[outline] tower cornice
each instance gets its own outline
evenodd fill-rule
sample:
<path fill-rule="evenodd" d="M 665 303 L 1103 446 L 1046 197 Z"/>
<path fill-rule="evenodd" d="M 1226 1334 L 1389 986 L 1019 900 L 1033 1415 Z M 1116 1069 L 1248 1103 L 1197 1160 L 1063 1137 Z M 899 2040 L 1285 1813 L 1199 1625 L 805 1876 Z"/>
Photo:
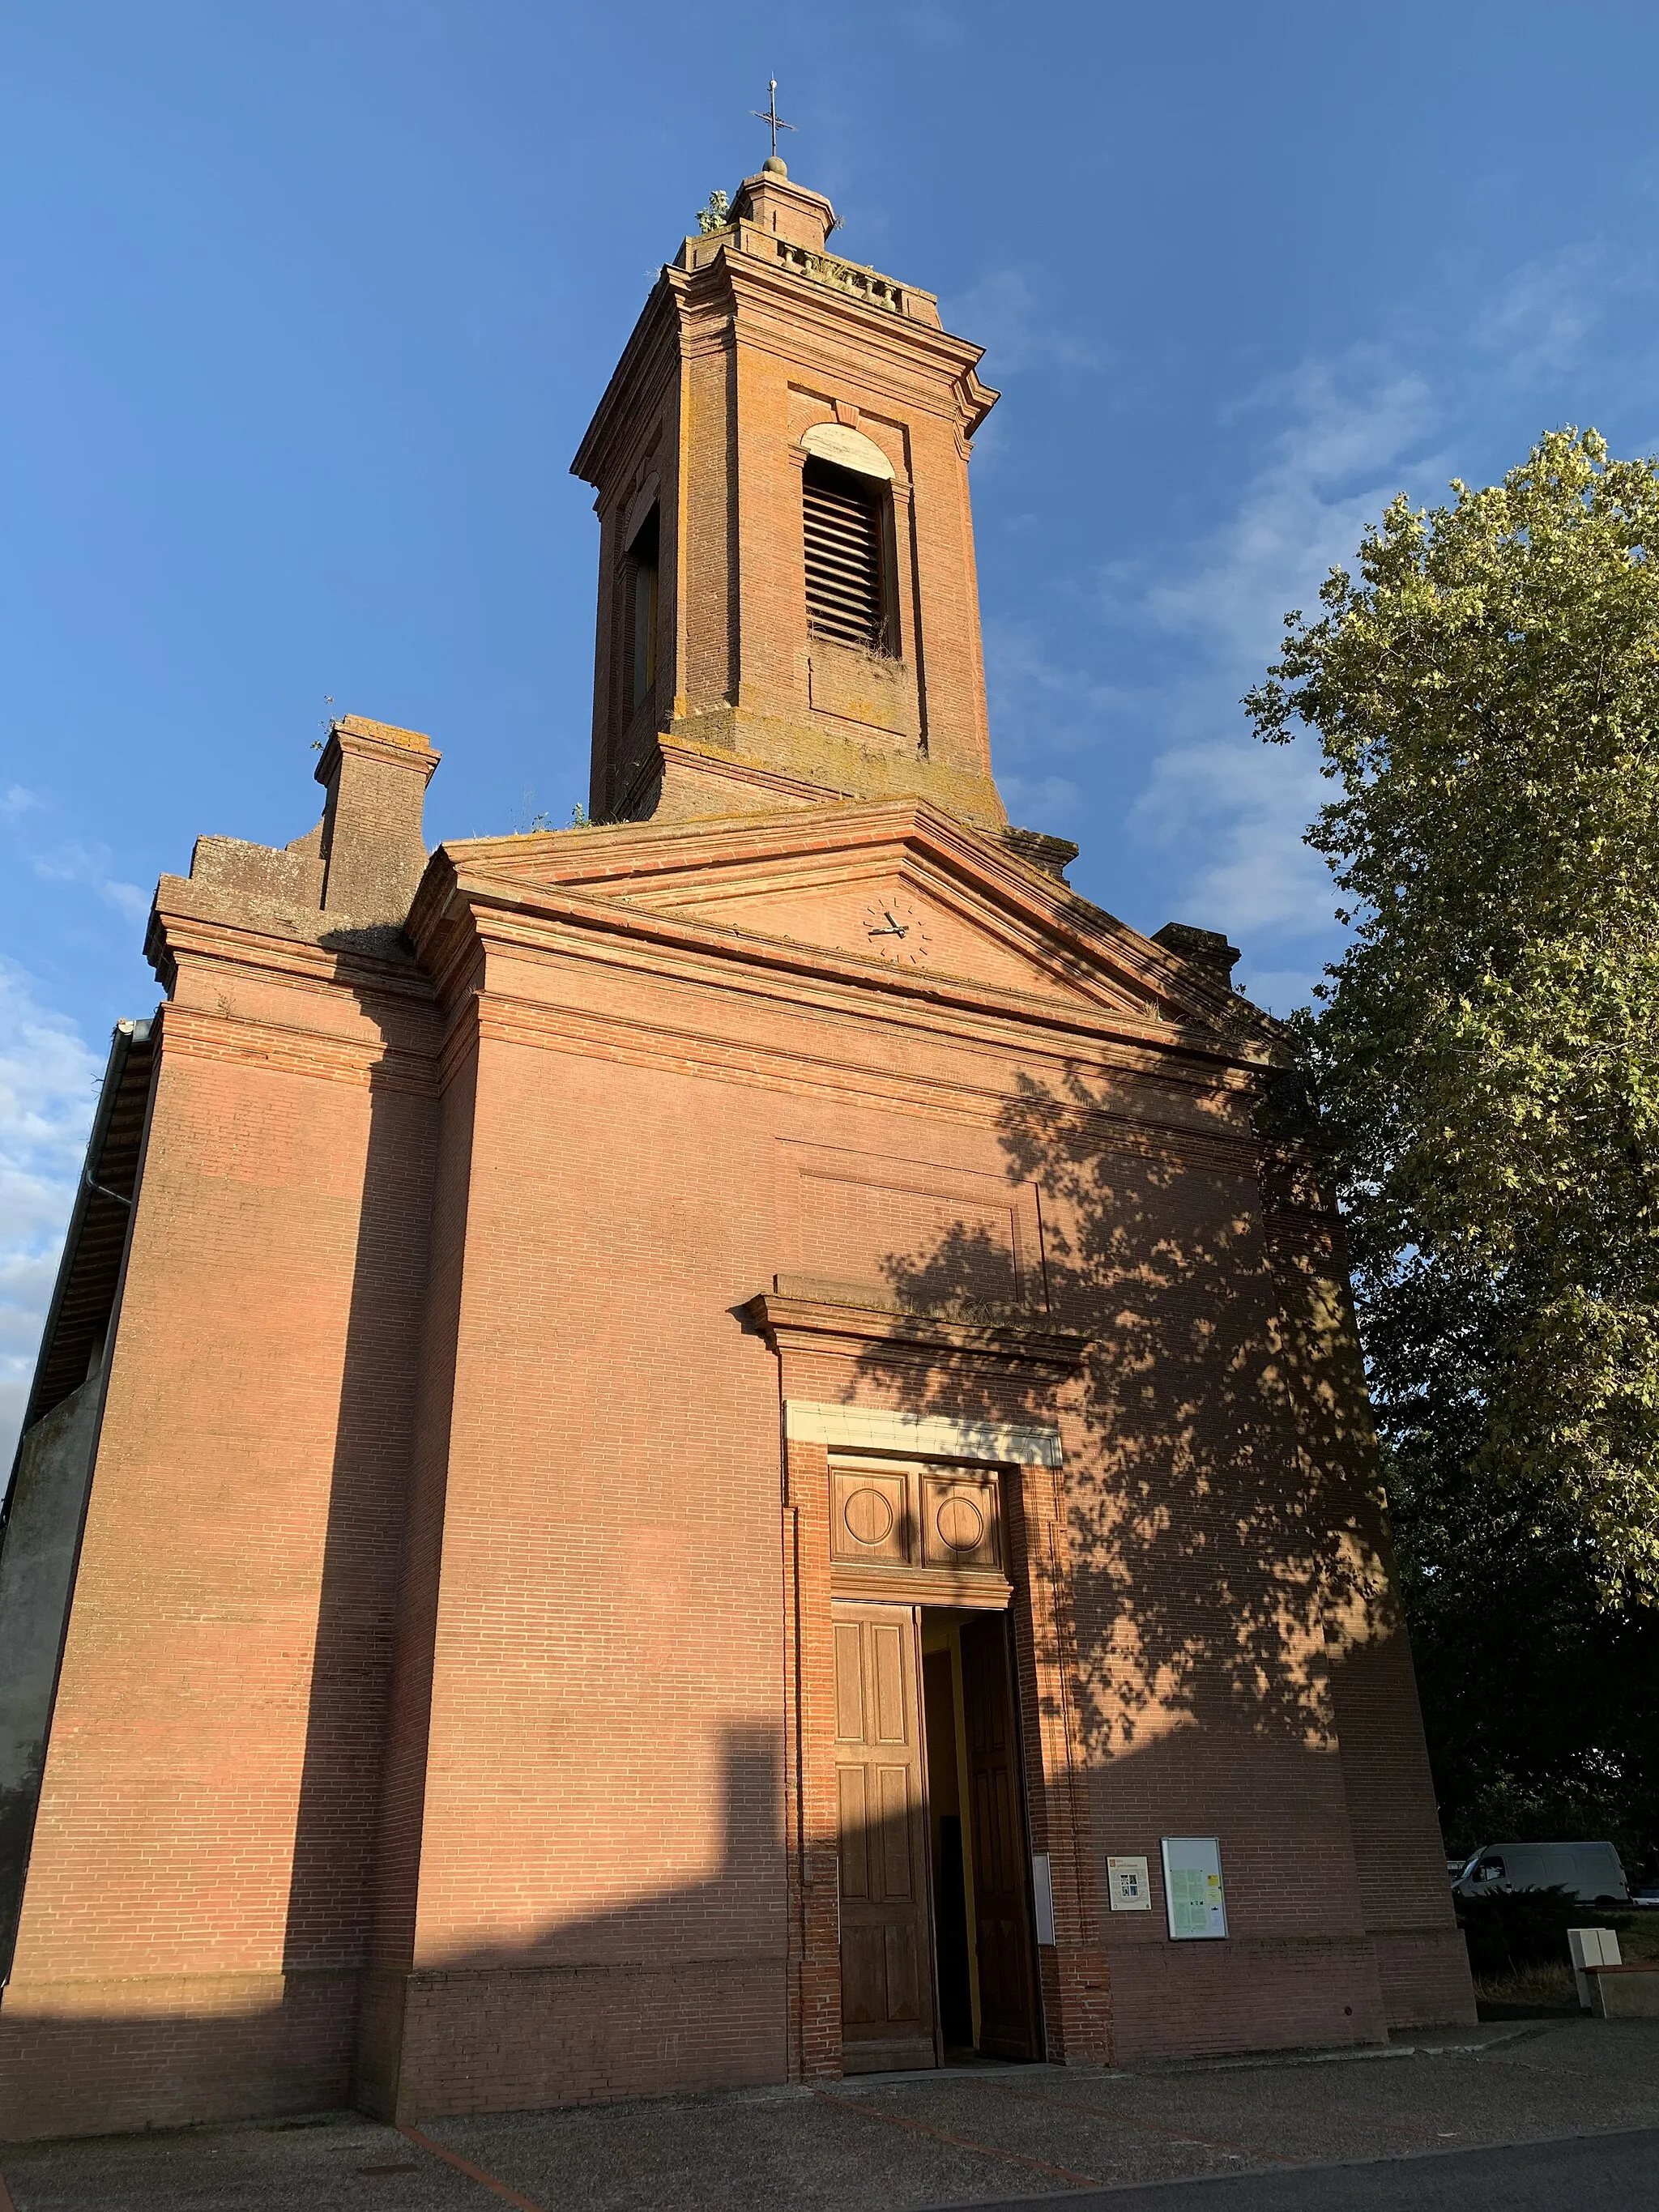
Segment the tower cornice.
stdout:
<path fill-rule="evenodd" d="M 1000 395 L 977 375 L 985 349 L 950 333 L 938 322 L 891 313 L 856 296 L 816 283 L 789 263 L 736 250 L 733 241 L 720 239 L 717 250 L 692 268 L 665 264 L 644 307 L 570 465 L 572 474 L 597 484 L 617 422 L 627 418 L 644 389 L 655 388 L 667 366 L 662 354 L 671 344 L 684 353 L 690 323 L 700 315 L 737 319 L 775 307 L 781 324 L 850 346 L 860 355 L 860 372 L 868 380 L 872 359 L 911 371 L 906 392 L 914 394 L 919 365 L 924 383 L 945 383 L 955 390 L 957 413 L 969 438 L 975 434 Z M 757 331 L 745 326 L 740 334 L 747 343 L 763 343 Z M 786 340 L 775 349 L 786 353 L 793 349 Z"/>
<path fill-rule="evenodd" d="M 975 434 L 1000 395 L 976 374 L 985 349 L 951 335 L 940 326 L 900 319 L 859 302 L 822 291 L 784 266 L 727 255 L 721 263 L 734 311 L 740 316 L 775 307 L 781 322 L 848 343 L 860 356 L 859 374 L 869 382 L 872 358 L 904 367 L 912 372 L 907 392 L 915 392 L 915 368 L 921 364 L 927 381 L 945 383 L 956 391 L 957 412 L 969 436 Z M 757 341 L 750 326 L 740 333 L 750 343 Z"/>

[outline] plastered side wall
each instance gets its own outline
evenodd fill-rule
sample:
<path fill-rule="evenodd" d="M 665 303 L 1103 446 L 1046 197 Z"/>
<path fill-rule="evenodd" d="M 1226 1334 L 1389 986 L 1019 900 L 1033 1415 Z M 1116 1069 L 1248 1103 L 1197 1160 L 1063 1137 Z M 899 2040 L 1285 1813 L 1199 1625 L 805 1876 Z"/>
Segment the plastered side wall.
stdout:
<path fill-rule="evenodd" d="M 9 1957 L 42 1773 L 46 1738 L 97 1433 L 103 1382 L 96 1373 L 27 1431 L 22 1441 L 0 1559 L 0 1958 Z"/>

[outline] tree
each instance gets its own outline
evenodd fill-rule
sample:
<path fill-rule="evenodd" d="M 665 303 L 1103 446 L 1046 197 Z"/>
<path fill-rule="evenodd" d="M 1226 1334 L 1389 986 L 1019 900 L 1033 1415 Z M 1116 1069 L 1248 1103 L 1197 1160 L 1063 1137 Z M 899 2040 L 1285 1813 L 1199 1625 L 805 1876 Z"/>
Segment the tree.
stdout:
<path fill-rule="evenodd" d="M 1419 1650 L 1449 1658 L 1482 1607 L 1511 1651 L 1528 1606 L 1570 1615 L 1601 1655 L 1628 1630 L 1652 1687 L 1659 1561 L 1659 464 L 1614 461 L 1595 431 L 1550 433 L 1504 482 L 1424 513 L 1397 499 L 1361 542 L 1357 575 L 1332 572 L 1316 620 L 1288 616 L 1282 657 L 1245 702 L 1259 735 L 1274 743 L 1313 730 L 1339 791 L 1308 833 L 1340 884 L 1352 938 L 1299 1025 L 1324 1137 L 1337 1162 L 1365 1348 Z M 1501 1624 L 1490 1618 L 1497 1591 L 1511 1601 Z M 1589 1742 L 1590 1765 L 1619 1757 Z"/>

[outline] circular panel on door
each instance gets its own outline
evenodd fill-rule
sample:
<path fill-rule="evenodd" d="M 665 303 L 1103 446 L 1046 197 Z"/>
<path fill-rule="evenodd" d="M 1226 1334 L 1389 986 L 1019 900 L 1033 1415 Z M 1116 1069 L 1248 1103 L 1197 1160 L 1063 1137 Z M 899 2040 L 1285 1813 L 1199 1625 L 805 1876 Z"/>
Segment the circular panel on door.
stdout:
<path fill-rule="evenodd" d="M 854 1491 L 846 1500 L 842 1516 L 848 1532 L 860 1544 L 874 1546 L 883 1542 L 893 1529 L 895 1516 L 889 1500 L 878 1491 L 869 1486 Z"/>
<path fill-rule="evenodd" d="M 940 1503 L 934 1524 L 941 1541 L 952 1551 L 960 1553 L 976 1550 L 984 1540 L 986 1523 L 979 1505 L 969 1497 L 960 1492 L 951 1493 Z"/>

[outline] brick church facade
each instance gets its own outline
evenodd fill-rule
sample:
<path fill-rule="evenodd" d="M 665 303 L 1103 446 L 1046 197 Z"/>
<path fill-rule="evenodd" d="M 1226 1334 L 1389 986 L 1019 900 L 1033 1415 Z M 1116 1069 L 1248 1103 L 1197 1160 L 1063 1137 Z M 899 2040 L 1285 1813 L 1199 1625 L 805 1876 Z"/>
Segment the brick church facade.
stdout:
<path fill-rule="evenodd" d="M 427 738 L 349 716 L 323 752 L 321 823 L 281 848 L 209 836 L 157 891 L 148 942 L 165 1003 L 118 1032 L 15 1470 L 0 1578 L 0 2135 L 48 2134 L 356 2105 L 399 2120 L 1000 2057 L 1093 2063 L 1254 2047 L 1374 2043 L 1394 2025 L 1473 2018 L 1381 1512 L 1336 1218 L 1306 1159 L 1272 1132 L 1281 1033 L 1229 988 L 1231 947 L 1194 927 L 1144 938 L 1067 889 L 1066 842 L 1009 826 L 992 776 L 967 477 L 970 441 L 995 398 L 927 295 L 830 253 L 830 205 L 771 162 L 659 277 L 576 458 L 600 523 L 591 826 L 422 848 Z"/>

